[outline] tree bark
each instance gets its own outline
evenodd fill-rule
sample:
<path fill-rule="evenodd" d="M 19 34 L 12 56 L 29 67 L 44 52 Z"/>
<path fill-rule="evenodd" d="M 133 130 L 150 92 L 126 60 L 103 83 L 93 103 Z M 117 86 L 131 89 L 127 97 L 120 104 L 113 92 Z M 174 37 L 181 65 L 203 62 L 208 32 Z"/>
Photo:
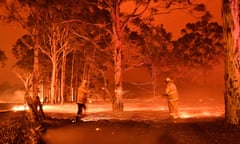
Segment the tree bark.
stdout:
<path fill-rule="evenodd" d="M 38 89 L 39 83 L 39 56 L 38 58 L 39 50 L 39 35 L 38 30 L 35 30 L 34 41 L 35 39 L 34 52 L 34 57 L 33 74 L 33 96 L 31 97 L 28 92 L 26 92 L 25 97 L 29 107 L 30 107 L 32 117 L 34 121 L 40 124 L 42 124 L 42 118 L 44 118 L 44 115 L 42 107 L 39 96 L 38 97 L 39 87 Z M 38 111 L 38 107 L 39 109 L 41 111 Z"/>
<path fill-rule="evenodd" d="M 35 40 L 34 51 L 34 58 L 33 73 L 33 97 L 37 97 L 38 95 L 38 91 L 39 91 L 38 87 L 39 83 L 39 67 L 38 69 L 39 61 L 38 55 L 39 53 L 39 39 L 37 31 L 35 37 L 34 35 Z"/>
<path fill-rule="evenodd" d="M 75 69 L 74 70 L 75 62 L 75 50 L 73 50 L 72 55 L 71 70 L 71 82 L 70 86 L 71 90 L 70 89 L 71 93 L 71 102 L 74 102 L 76 97 L 75 94 L 74 87 L 75 89 L 74 85 L 74 81 L 75 75 L 74 71 Z"/>
<path fill-rule="evenodd" d="M 115 96 L 113 100 L 113 108 L 112 106 L 113 111 L 117 112 L 122 111 L 123 111 L 122 92 L 122 69 L 121 65 L 122 61 L 121 58 L 122 60 L 121 54 L 122 56 L 121 47 L 121 41 L 119 40 L 117 40 L 114 53 L 115 72 Z"/>
<path fill-rule="evenodd" d="M 113 33 L 113 38 L 114 56 L 114 67 L 115 72 L 114 74 L 115 84 L 114 97 L 112 101 L 112 110 L 116 112 L 121 111 L 123 111 L 122 92 L 122 47 L 121 36 L 122 34 L 120 22 L 120 5 L 118 1 L 114 1 L 113 4 L 113 8 L 112 17 L 114 21 L 113 21 L 112 25 Z"/>
<path fill-rule="evenodd" d="M 61 104 L 65 103 L 64 102 L 65 88 L 65 81 L 66 67 L 66 50 L 63 50 L 62 62 L 62 66 L 61 70 L 62 68 L 61 79 Z"/>
<path fill-rule="evenodd" d="M 225 45 L 224 49 L 225 51 L 225 76 L 224 74 L 225 82 L 225 91 L 224 95 L 225 101 L 225 119 L 228 124 L 238 125 L 240 121 L 240 71 L 239 62 L 240 58 L 239 39 L 239 17 L 238 0 L 223 0 L 223 5 L 222 9 L 223 19 L 224 37 Z"/>
<path fill-rule="evenodd" d="M 157 96 L 156 95 L 157 79 L 157 70 L 156 66 L 154 62 L 152 62 L 152 83 L 153 93 L 153 97 Z"/>
<path fill-rule="evenodd" d="M 51 91 L 51 97 L 50 102 L 51 104 L 56 103 L 55 97 L 56 89 L 56 69 L 57 65 L 56 67 L 56 61 L 55 60 L 51 61 L 54 63 L 52 63 L 52 67 L 51 82 L 51 89 L 50 87 Z"/>

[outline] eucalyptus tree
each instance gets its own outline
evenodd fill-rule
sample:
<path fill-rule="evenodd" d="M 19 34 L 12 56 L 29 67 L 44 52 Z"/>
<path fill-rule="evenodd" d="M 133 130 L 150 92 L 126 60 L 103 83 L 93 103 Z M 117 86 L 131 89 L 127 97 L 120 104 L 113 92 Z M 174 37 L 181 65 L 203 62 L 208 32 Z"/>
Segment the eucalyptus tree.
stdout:
<path fill-rule="evenodd" d="M 45 24 L 42 20 L 40 15 L 47 3 L 45 0 L 34 0 L 36 1 L 28 0 L 13 0 L 11 1 L 5 1 L 3 5 L 1 5 L 5 7 L 5 11 L 4 15 L 1 15 L 1 20 L 5 20 L 7 22 L 16 22 L 16 23 L 21 25 L 24 30 L 31 36 L 34 42 L 34 47 L 33 45 L 34 50 L 34 54 L 33 73 L 32 83 L 33 91 L 33 95 L 31 96 L 27 96 L 27 102 L 30 107 L 32 112 L 32 116 L 35 118 L 36 122 L 41 122 L 38 118 L 38 114 L 37 109 L 39 102 L 38 92 L 39 88 L 39 73 L 38 66 L 39 62 L 38 58 L 39 48 L 39 37 L 41 25 Z"/>
<path fill-rule="evenodd" d="M 109 57 L 111 54 L 109 43 L 111 39 L 105 28 L 109 27 L 110 17 L 108 12 L 99 8 L 96 1 L 80 1 L 72 0 L 71 3 L 78 2 L 78 8 L 74 9 L 63 4 L 65 10 L 71 11 L 71 17 L 62 21 L 62 24 L 69 26 L 71 32 L 70 33 L 74 35 L 73 40 L 74 41 L 72 47 L 74 47 L 71 55 L 73 59 L 72 66 L 72 71 L 76 71 L 72 75 L 71 84 L 74 88 L 75 91 L 79 85 L 81 80 L 85 79 L 90 82 L 90 89 L 94 85 L 95 89 L 97 85 L 100 87 L 104 87 L 104 91 L 106 91 L 110 97 L 111 94 L 108 89 L 108 85 L 107 81 L 108 77 L 105 73 L 112 65 L 111 58 L 109 61 Z"/>
<path fill-rule="evenodd" d="M 16 41 L 17 42 L 13 45 L 12 52 L 13 55 L 16 59 L 16 63 L 13 67 L 13 70 L 16 74 L 18 78 L 22 81 L 25 88 L 26 93 L 25 96 L 30 95 L 31 90 L 32 86 L 32 80 L 33 72 L 32 74 L 33 68 L 33 52 L 34 54 L 33 47 L 33 42 L 31 38 L 31 36 L 25 35 Z M 27 97 L 23 98 L 26 99 L 26 98 Z"/>
<path fill-rule="evenodd" d="M 195 10 L 199 10 L 204 9 L 203 5 L 194 4 L 189 0 L 170 0 L 166 1 L 158 0 L 132 0 L 128 1 L 116 0 L 98 0 L 98 7 L 107 11 L 110 13 L 110 21 L 111 26 L 108 32 L 112 35 L 112 39 L 110 43 L 112 46 L 114 65 L 114 69 L 115 91 L 115 96 L 114 94 L 115 99 L 113 102 L 113 111 L 123 111 L 122 92 L 122 47 L 125 43 L 123 39 L 125 32 L 126 28 L 129 24 L 129 22 L 137 18 L 149 17 L 153 17 L 157 15 L 169 13 L 175 10 L 180 10 L 178 9 L 184 10 L 189 9 L 194 7 Z M 124 11 L 123 7 L 127 5 L 129 9 Z M 135 29 L 131 26 L 131 30 Z"/>
<path fill-rule="evenodd" d="M 64 0 L 58 1 L 51 1 L 47 2 L 41 15 L 42 20 L 44 21 L 44 25 L 41 26 L 40 47 L 41 52 L 43 52 L 50 60 L 52 64 L 51 78 L 50 93 L 50 103 L 57 103 L 60 101 L 63 105 L 65 96 L 65 87 L 66 67 L 67 55 L 72 52 L 75 46 L 76 40 L 75 42 L 71 31 L 73 30 L 71 24 L 63 22 L 69 19 L 74 19 L 80 13 L 76 13 L 76 9 L 80 8 L 77 1 L 71 2 Z M 59 78 L 61 78 L 60 84 L 59 82 Z M 59 88 L 60 90 L 60 94 L 58 94 Z M 61 73 L 61 76 L 58 74 Z"/>
<path fill-rule="evenodd" d="M 122 63 L 123 73 L 130 69 L 138 67 L 139 68 L 143 68 L 148 70 L 152 78 L 153 96 L 156 96 L 157 83 L 157 79 L 162 75 L 170 71 L 166 71 L 166 68 L 169 69 L 175 61 L 172 59 L 176 58 L 172 56 L 174 52 L 172 52 L 172 48 L 171 33 L 166 31 L 162 24 L 153 24 L 151 19 L 140 20 L 142 19 L 136 19 L 129 23 L 135 26 L 135 30 L 130 30 L 128 36 L 128 40 L 123 39 L 128 44 L 125 49 L 123 46 L 123 59 Z M 125 29 L 129 29 L 128 27 Z"/>
<path fill-rule="evenodd" d="M 68 45 L 64 46 L 62 44 L 62 57 L 61 72 L 61 93 L 60 91 L 61 100 L 60 98 L 61 104 L 63 104 L 66 97 L 65 88 L 66 90 L 66 72 L 67 58 L 68 54 L 70 54 L 73 50 L 73 49 L 69 43 Z M 65 42 L 68 43 L 69 41 L 69 39 L 68 41 L 65 37 Z M 67 33 L 67 32 L 63 35 L 68 36 L 70 35 L 68 34 Z M 67 29 L 66 31 L 68 31 Z"/>
<path fill-rule="evenodd" d="M 32 37 L 29 35 L 24 35 L 20 38 L 19 38 L 13 46 L 12 49 L 12 53 L 15 58 L 16 58 L 16 62 L 13 66 L 13 70 L 19 79 L 22 81 L 25 88 L 26 93 L 25 96 L 32 95 L 31 93 L 32 85 L 32 80 L 33 72 L 32 74 L 33 69 L 34 57 L 34 52 L 33 47 L 34 45 Z M 45 73 L 50 71 L 50 67 L 48 66 L 50 62 L 43 53 L 40 52 L 39 55 L 40 58 L 39 62 L 39 73 L 41 81 L 45 81 L 42 79 L 46 79 L 46 77 L 44 75 Z M 27 97 L 23 98 L 26 100 Z"/>
<path fill-rule="evenodd" d="M 3 67 L 5 66 L 5 62 L 7 61 L 7 58 L 4 51 L 0 49 L 0 66 Z"/>
<path fill-rule="evenodd" d="M 199 77 L 203 77 L 203 82 L 205 82 L 205 79 L 208 71 L 210 71 L 214 65 L 218 64 L 219 62 L 223 57 L 223 44 L 222 35 L 223 37 L 222 27 L 216 22 L 212 22 L 211 19 L 211 13 L 207 12 L 203 15 L 199 21 L 192 23 L 188 23 L 185 28 L 181 30 L 182 34 L 182 36 L 175 41 L 174 42 L 174 46 L 173 51 L 177 52 L 177 57 L 182 60 L 177 64 L 181 65 L 181 69 L 178 74 L 180 76 L 188 72 L 192 73 L 191 69 L 193 69 L 202 70 L 203 74 Z M 183 66 L 188 71 L 183 71 Z M 192 77 L 196 76 L 197 75 L 192 75 Z M 199 78 L 195 78 L 198 79 L 199 82 Z M 181 73 L 182 70 L 182 74 Z"/>
<path fill-rule="evenodd" d="M 57 103 L 57 96 L 58 80 L 58 74 L 61 69 L 61 102 L 63 102 L 64 89 L 65 81 L 64 83 L 65 72 L 65 68 L 66 60 L 67 56 L 73 49 L 79 51 L 81 56 L 78 64 L 82 62 L 84 66 L 80 67 L 83 73 L 81 74 L 82 79 L 88 78 L 89 71 L 89 67 L 94 63 L 96 64 L 95 60 L 93 60 L 96 54 L 96 49 L 103 52 L 99 45 L 103 45 L 106 36 L 99 36 L 100 30 L 95 29 L 99 29 L 98 24 L 89 24 L 91 23 L 98 22 L 97 20 L 99 13 L 104 16 L 104 12 L 101 14 L 101 11 L 97 11 L 93 11 L 93 7 L 87 6 L 85 5 L 86 1 L 78 1 L 74 0 L 70 2 L 65 0 L 59 1 L 42 2 L 44 6 L 41 10 L 41 13 L 38 14 L 41 19 L 43 23 L 39 29 L 41 33 L 38 37 L 40 51 L 47 55 L 52 62 L 52 66 L 51 91 L 51 103 Z M 78 22 L 78 28 L 74 27 L 75 23 L 70 23 L 74 21 Z M 103 22 L 108 20 L 102 18 L 101 18 Z M 72 34 L 73 34 L 78 38 L 74 38 Z M 82 20 L 74 20 L 78 18 Z M 98 8 L 95 5 L 95 10 Z M 60 69 L 60 64 L 63 66 Z M 76 77 L 80 76 L 77 72 L 78 76 Z"/>
<path fill-rule="evenodd" d="M 43 53 L 46 54 L 51 61 L 52 65 L 51 78 L 51 100 L 50 98 L 51 103 L 57 103 L 56 88 L 58 87 L 57 80 L 57 76 L 59 68 L 60 70 L 60 65 L 62 61 L 62 78 L 64 79 L 65 74 L 64 69 L 65 71 L 66 57 L 67 53 L 70 52 L 70 48 L 68 44 L 69 42 L 69 31 L 65 28 L 54 23 L 49 23 L 51 24 L 48 24 L 44 32 L 44 35 L 42 35 L 42 39 L 40 48 Z M 61 97 L 61 103 L 63 103 L 63 92 L 62 90 Z M 63 91 L 64 87 L 64 81 L 62 81 L 61 85 L 63 86 L 62 89 Z"/>
<path fill-rule="evenodd" d="M 112 55 L 111 54 L 109 50 L 109 44 L 108 44 L 111 39 L 104 29 L 102 29 L 97 26 L 93 24 L 91 24 L 95 21 L 96 22 L 102 21 L 105 19 L 103 18 L 98 19 L 100 20 L 95 19 L 93 20 L 96 16 L 92 16 L 92 19 L 92 23 L 91 21 L 91 19 L 87 18 L 85 19 L 85 23 L 88 19 L 88 23 L 82 24 L 77 23 L 73 24 L 72 23 L 73 28 L 72 33 L 76 36 L 76 40 L 79 44 L 75 44 L 75 49 L 76 53 L 78 56 L 77 66 L 78 70 L 80 73 L 78 77 L 82 80 L 84 79 L 89 81 L 90 87 L 88 88 L 95 89 L 94 92 L 95 91 L 101 87 L 105 87 L 102 89 L 107 92 L 107 93 L 111 98 L 111 95 L 108 88 L 108 83 L 106 82 L 110 79 L 107 75 L 106 77 L 106 71 L 111 70 L 112 64 L 112 59 L 108 58 Z M 103 17 L 101 13 L 100 12 L 96 12 L 94 13 L 99 15 L 98 17 Z"/>
<path fill-rule="evenodd" d="M 171 33 L 167 32 L 163 25 L 150 26 L 150 25 L 143 24 L 141 25 L 142 29 L 143 41 L 144 48 L 142 52 L 145 57 L 144 66 L 151 72 L 153 91 L 153 96 L 156 96 L 156 92 L 158 79 L 159 78 L 163 76 L 166 76 L 166 73 L 170 73 L 168 69 L 173 69 L 174 65 L 177 61 L 176 62 L 176 57 L 174 57 L 174 51 L 172 51 L 172 48 Z"/>
<path fill-rule="evenodd" d="M 240 121 L 240 70 L 239 72 L 240 65 L 239 61 L 240 57 L 239 56 L 240 52 L 239 33 L 240 33 L 239 28 L 240 30 L 239 23 L 240 23 L 239 16 L 239 9 L 240 1 L 238 0 L 223 0 L 222 14 L 223 22 L 224 41 L 225 43 L 224 48 L 225 56 L 224 54 L 225 60 L 225 72 L 224 76 L 225 84 L 225 90 L 224 94 L 225 102 L 225 119 L 228 124 L 237 125 L 239 125 Z"/>
<path fill-rule="evenodd" d="M 100 0 L 98 4 L 99 7 L 109 12 L 110 16 L 110 22 L 111 28 L 110 26 L 109 33 L 110 33 L 112 38 L 110 43 L 112 46 L 112 55 L 114 62 L 114 80 L 115 86 L 113 104 L 113 111 L 122 111 L 123 109 L 122 94 L 122 42 L 123 32 L 129 21 L 133 18 L 141 15 L 146 11 L 149 4 L 150 4 L 150 0 L 143 1 L 131 1 L 135 3 L 131 6 L 133 8 L 131 12 L 127 15 L 122 13 L 121 11 L 121 7 L 124 3 L 124 1 L 118 0 Z"/>

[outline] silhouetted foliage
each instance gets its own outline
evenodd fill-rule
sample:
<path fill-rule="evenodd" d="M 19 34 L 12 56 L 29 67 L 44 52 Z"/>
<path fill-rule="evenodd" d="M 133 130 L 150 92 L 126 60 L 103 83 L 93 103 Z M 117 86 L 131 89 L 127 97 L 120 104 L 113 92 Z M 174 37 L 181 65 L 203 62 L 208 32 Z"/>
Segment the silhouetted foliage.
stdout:
<path fill-rule="evenodd" d="M 211 71 L 214 66 L 220 63 L 220 60 L 222 60 L 224 51 L 223 48 L 223 34 L 222 27 L 216 22 L 211 22 L 211 15 L 208 11 L 204 16 L 202 16 L 200 20 L 194 23 L 188 23 L 185 28 L 181 30 L 182 36 L 174 42 L 174 46 L 173 50 L 176 54 L 177 59 L 179 60 L 178 65 L 182 67 L 177 71 L 181 72 L 178 75 L 183 78 L 185 74 L 189 73 L 188 75 L 195 72 L 194 70 L 202 71 L 202 76 L 192 75 L 192 77 L 187 77 L 190 81 L 194 82 L 201 83 L 197 77 L 203 78 L 204 83 L 207 73 L 207 72 Z M 197 81 L 192 80 L 196 79 Z"/>
<path fill-rule="evenodd" d="M 27 72 L 32 72 L 33 68 L 33 41 L 31 36 L 27 35 L 23 35 L 20 39 L 19 38 L 13 46 L 12 49 L 12 53 L 15 58 L 16 58 L 16 62 L 14 66 L 15 67 L 17 67 Z M 40 62 L 40 73 L 44 71 L 45 72 L 50 70 L 49 63 L 49 59 L 42 53 L 41 52 L 39 56 Z"/>
<path fill-rule="evenodd" d="M 223 54 L 223 43 L 222 38 L 223 34 L 222 27 L 216 22 L 211 22 L 211 17 L 210 13 L 206 13 L 201 19 L 201 20 L 194 23 L 190 23 L 186 24 L 186 28 L 182 29 L 182 36 L 178 40 L 174 42 L 174 52 L 175 50 L 179 54 L 182 59 L 183 63 L 191 67 L 196 67 L 194 68 L 200 67 L 211 68 L 211 67 L 219 62 L 219 58 L 222 58 Z"/>
<path fill-rule="evenodd" d="M 3 67 L 5 66 L 5 62 L 7 61 L 7 58 L 4 51 L 2 50 L 0 50 L 0 66 Z"/>

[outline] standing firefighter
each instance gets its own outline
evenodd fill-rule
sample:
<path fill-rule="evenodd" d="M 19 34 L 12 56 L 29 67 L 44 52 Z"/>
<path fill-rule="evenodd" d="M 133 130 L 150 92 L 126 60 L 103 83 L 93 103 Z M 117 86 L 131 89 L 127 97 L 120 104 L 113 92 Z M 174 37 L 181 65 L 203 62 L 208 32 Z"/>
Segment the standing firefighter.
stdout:
<path fill-rule="evenodd" d="M 87 94 L 88 93 L 87 86 L 87 81 L 85 80 L 83 80 L 79 88 L 78 89 L 77 103 L 76 101 L 78 109 L 77 112 L 76 120 L 77 122 L 82 115 L 84 109 L 85 112 L 86 110 Z"/>
<path fill-rule="evenodd" d="M 163 95 L 167 96 L 168 102 L 169 114 L 169 118 L 171 119 L 175 119 L 179 117 L 178 112 L 178 103 L 179 97 L 177 89 L 175 83 L 170 78 L 166 78 L 165 82 L 166 84 L 165 94 Z"/>

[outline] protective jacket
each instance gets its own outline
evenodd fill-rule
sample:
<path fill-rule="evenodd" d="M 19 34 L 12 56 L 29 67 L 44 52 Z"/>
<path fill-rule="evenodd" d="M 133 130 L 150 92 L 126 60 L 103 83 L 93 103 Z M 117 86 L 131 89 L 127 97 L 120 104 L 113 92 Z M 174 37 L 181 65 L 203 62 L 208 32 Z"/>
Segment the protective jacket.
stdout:
<path fill-rule="evenodd" d="M 174 119 L 179 117 L 178 110 L 178 101 L 179 97 L 176 86 L 172 81 L 169 81 L 167 84 L 165 92 L 165 95 L 167 95 L 168 99 L 169 114 L 169 118 Z"/>
<path fill-rule="evenodd" d="M 87 96 L 88 90 L 84 87 L 86 86 L 82 84 L 78 89 L 77 103 L 81 103 L 84 104 L 87 102 Z"/>
<path fill-rule="evenodd" d="M 165 90 L 165 95 L 169 96 L 168 97 L 168 101 L 174 101 L 178 100 L 179 97 L 178 92 L 176 86 L 173 82 L 168 82 Z"/>

